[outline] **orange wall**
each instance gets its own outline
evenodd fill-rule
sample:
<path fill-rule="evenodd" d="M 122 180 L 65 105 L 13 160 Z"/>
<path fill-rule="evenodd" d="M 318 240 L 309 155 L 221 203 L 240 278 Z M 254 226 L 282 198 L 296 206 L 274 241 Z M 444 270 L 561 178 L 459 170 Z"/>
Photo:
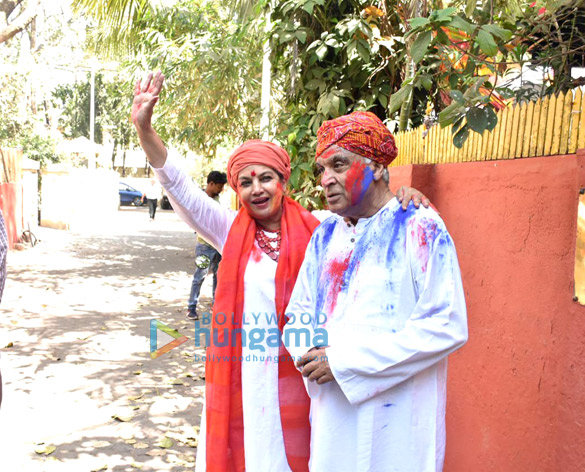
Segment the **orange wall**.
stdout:
<path fill-rule="evenodd" d="M 428 195 L 439 210 L 456 243 L 467 300 L 469 327 L 469 343 L 450 357 L 447 417 L 447 447 L 445 472 L 577 472 L 585 471 L 585 308 L 572 300 L 577 208 L 579 188 L 585 186 L 585 155 L 577 155 L 497 161 L 390 168 L 392 186 L 411 184 Z"/>

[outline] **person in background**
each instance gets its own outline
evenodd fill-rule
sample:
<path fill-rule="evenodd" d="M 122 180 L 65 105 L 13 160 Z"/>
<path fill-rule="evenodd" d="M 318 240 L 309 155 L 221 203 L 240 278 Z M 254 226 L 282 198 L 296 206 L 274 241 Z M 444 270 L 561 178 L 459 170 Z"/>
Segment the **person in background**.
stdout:
<path fill-rule="evenodd" d="M 217 285 L 217 272 L 221 256 L 219 252 L 204 239 L 198 235 L 197 241 L 195 262 L 196 268 L 193 276 L 188 305 L 187 318 L 194 320 L 200 319 L 196 309 L 202 284 L 205 278 L 209 273 L 213 273 L 213 300 L 215 300 L 215 293 Z M 227 177 L 225 173 L 213 170 L 207 177 L 207 185 L 204 191 L 211 198 L 218 201 L 219 196 L 227 182 Z"/>
<path fill-rule="evenodd" d="M 2 212 L 0 210 L 0 303 L 1 301 L 6 279 L 6 264 L 8 248 L 8 238 L 5 223 Z M 2 381 L 1 370 L 0 373 L 0 407 L 2 402 Z"/>
<path fill-rule="evenodd" d="M 153 177 L 150 181 L 150 185 L 147 189 L 143 194 L 142 198 L 147 200 L 149 211 L 150 221 L 154 221 L 155 216 L 157 207 L 158 201 L 161 195 L 161 186 Z"/>

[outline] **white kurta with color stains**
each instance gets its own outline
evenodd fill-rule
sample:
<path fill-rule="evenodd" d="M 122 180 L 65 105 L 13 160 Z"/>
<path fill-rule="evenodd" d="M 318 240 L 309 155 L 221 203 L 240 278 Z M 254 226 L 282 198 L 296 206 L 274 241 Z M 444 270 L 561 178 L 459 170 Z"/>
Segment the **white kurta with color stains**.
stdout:
<path fill-rule="evenodd" d="M 314 345 L 322 343 L 323 327 L 327 334 L 327 356 L 336 381 L 322 385 L 306 382 L 312 402 L 311 472 L 354 472 L 359 471 L 434 472 L 442 470 L 445 444 L 445 416 L 447 355 L 465 343 L 467 336 L 466 308 L 455 248 L 443 222 L 433 210 L 409 206 L 405 212 L 393 198 L 371 218 L 360 219 L 355 227 L 336 215 L 325 220 L 313 234 L 287 312 L 295 315 L 286 325 L 283 338 L 292 356 L 299 357 L 308 350 L 306 338 Z"/>

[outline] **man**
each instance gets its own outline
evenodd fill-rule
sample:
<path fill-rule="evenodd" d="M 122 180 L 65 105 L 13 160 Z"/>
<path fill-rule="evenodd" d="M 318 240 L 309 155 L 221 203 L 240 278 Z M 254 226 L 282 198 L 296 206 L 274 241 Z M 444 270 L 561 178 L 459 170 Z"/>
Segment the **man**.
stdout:
<path fill-rule="evenodd" d="M 149 213 L 150 221 L 154 221 L 157 205 L 158 199 L 161 195 L 161 186 L 153 177 L 150 181 L 150 185 L 147 189 L 142 198 L 147 200 L 149 208 Z"/>
<path fill-rule="evenodd" d="M 6 279 L 6 260 L 8 249 L 8 237 L 4 218 L 3 217 L 2 211 L 0 211 L 0 301 L 1 301 Z M 2 402 L 2 377 L 0 371 L 0 406 Z"/>
<path fill-rule="evenodd" d="M 387 167 L 397 154 L 393 136 L 376 116 L 367 112 L 356 112 L 322 124 L 318 132 L 317 164 L 330 210 L 336 214 L 323 222 L 312 235 L 287 311 L 288 321 L 283 333 L 283 340 L 305 378 L 311 400 L 311 471 L 360 471 L 433 472 L 442 471 L 445 443 L 445 399 L 447 356 L 467 341 L 466 309 L 455 248 L 443 222 L 434 210 L 410 206 L 404 212 L 389 189 Z M 323 338 L 323 329 L 327 334 L 324 346 L 314 345 Z"/>
<path fill-rule="evenodd" d="M 220 253 L 202 238 L 198 237 L 196 249 L 196 256 L 195 260 L 196 268 L 192 281 L 191 291 L 189 297 L 187 318 L 194 320 L 199 319 L 196 309 L 202 283 L 209 272 L 213 273 L 213 298 L 215 298 L 215 293 L 217 285 L 217 270 L 221 257 Z M 211 171 L 207 177 L 207 185 L 204 192 L 211 198 L 217 200 L 224 187 L 227 182 L 227 177 L 225 173 L 217 171 Z"/>

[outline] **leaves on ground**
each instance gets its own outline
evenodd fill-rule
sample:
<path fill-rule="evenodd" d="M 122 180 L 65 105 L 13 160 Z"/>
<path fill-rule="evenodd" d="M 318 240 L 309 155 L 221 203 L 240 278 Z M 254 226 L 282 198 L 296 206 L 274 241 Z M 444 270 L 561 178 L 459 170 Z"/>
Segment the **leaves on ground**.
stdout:
<path fill-rule="evenodd" d="M 112 418 L 118 421 L 123 422 L 127 422 L 133 419 L 133 415 L 131 413 L 129 414 L 116 414 L 112 415 Z"/>
<path fill-rule="evenodd" d="M 49 445 L 45 446 L 42 446 L 35 449 L 35 453 L 41 455 L 49 455 L 53 453 L 56 449 L 56 447 L 54 446 Z"/>
<path fill-rule="evenodd" d="M 173 442 L 170 438 L 166 437 L 164 437 L 158 444 L 159 447 L 164 448 L 168 448 L 172 447 L 174 443 Z"/>

